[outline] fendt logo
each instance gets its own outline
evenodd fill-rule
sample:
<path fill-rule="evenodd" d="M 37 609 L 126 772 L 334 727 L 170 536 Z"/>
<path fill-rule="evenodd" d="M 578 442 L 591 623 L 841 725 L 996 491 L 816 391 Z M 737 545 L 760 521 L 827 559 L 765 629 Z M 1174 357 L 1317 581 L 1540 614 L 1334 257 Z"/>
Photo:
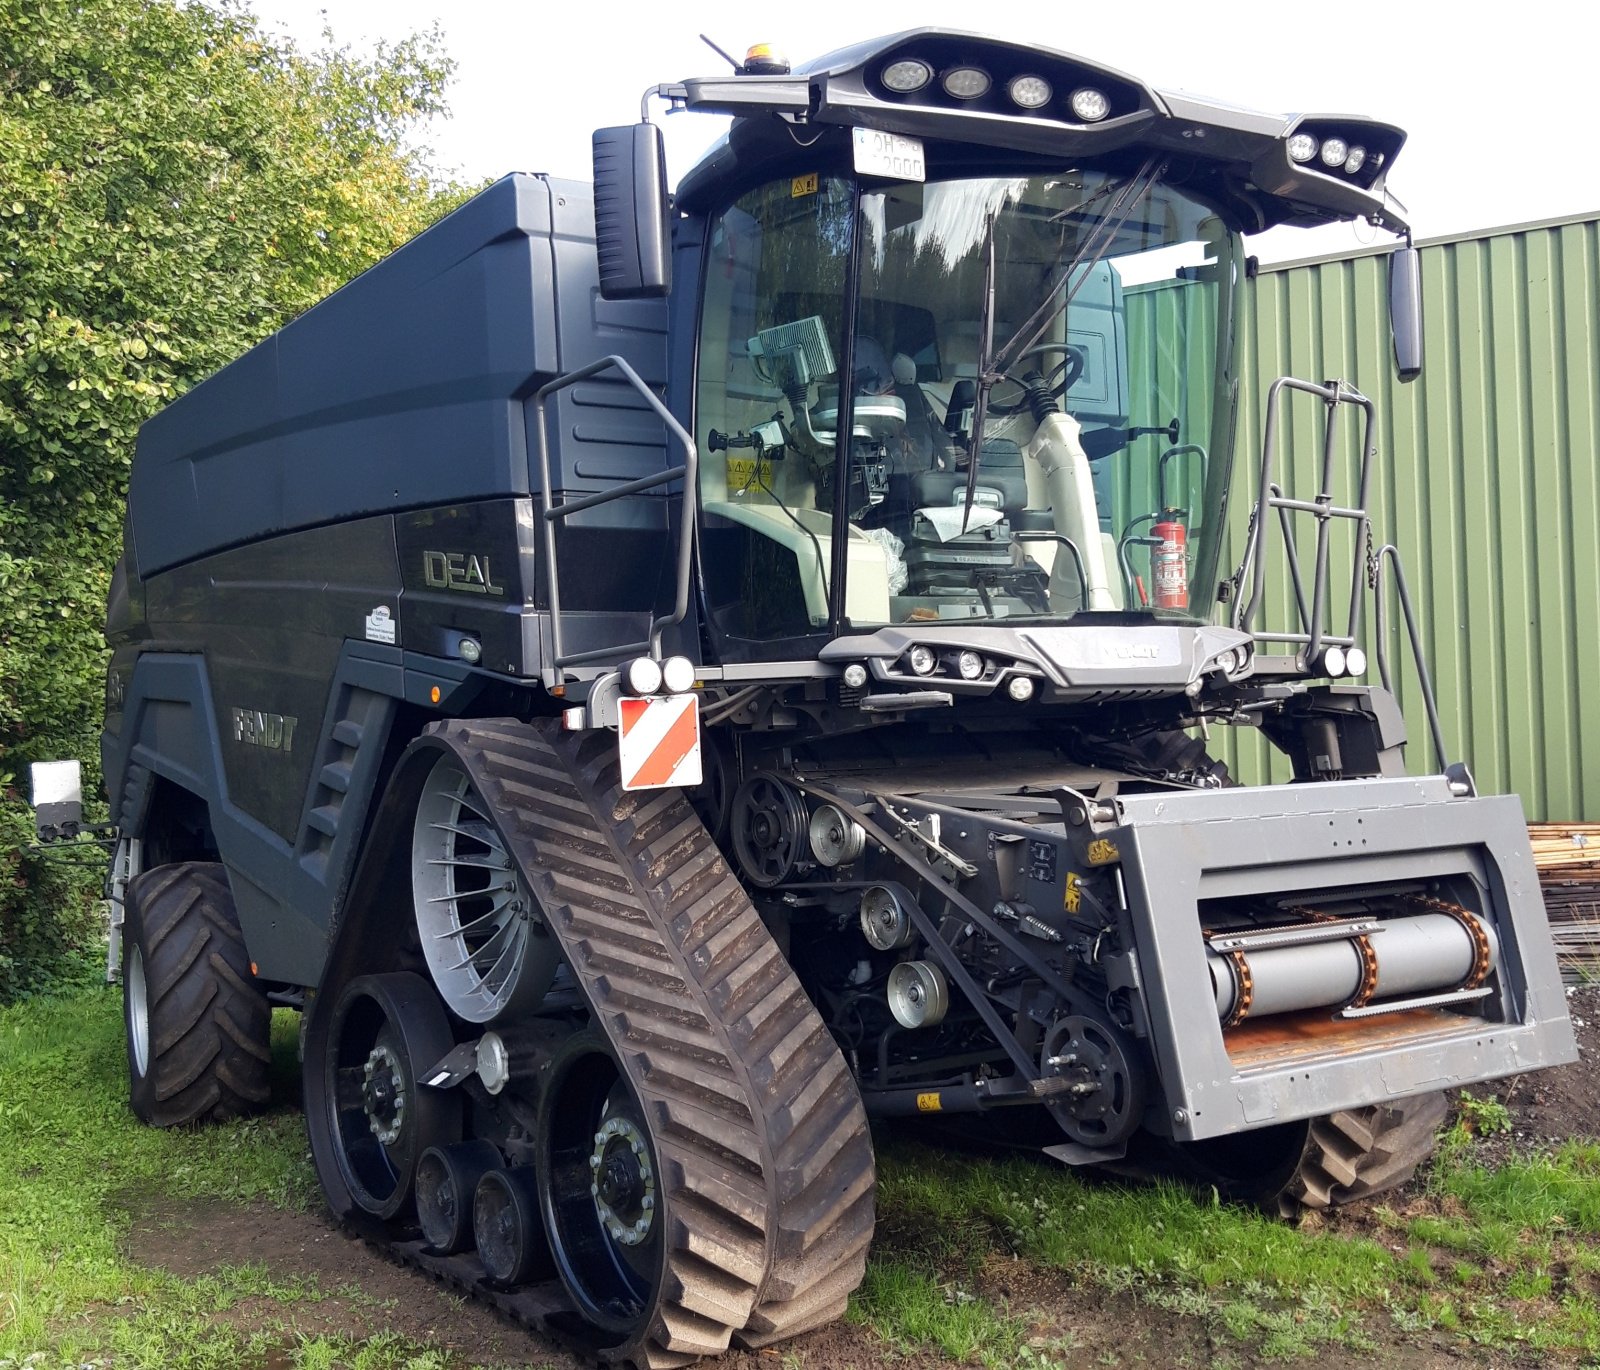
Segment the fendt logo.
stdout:
<path fill-rule="evenodd" d="M 240 744 L 287 752 L 291 751 L 293 737 L 298 721 L 297 717 L 240 708 L 232 708 L 233 739 Z"/>
<path fill-rule="evenodd" d="M 1151 644 L 1108 644 L 1102 649 L 1107 657 L 1120 660 L 1156 660 L 1159 654 L 1158 646 Z"/>
<path fill-rule="evenodd" d="M 471 554 L 425 550 L 423 554 L 425 583 L 431 587 L 480 594 L 505 596 L 505 588 L 493 581 L 488 557 Z"/>

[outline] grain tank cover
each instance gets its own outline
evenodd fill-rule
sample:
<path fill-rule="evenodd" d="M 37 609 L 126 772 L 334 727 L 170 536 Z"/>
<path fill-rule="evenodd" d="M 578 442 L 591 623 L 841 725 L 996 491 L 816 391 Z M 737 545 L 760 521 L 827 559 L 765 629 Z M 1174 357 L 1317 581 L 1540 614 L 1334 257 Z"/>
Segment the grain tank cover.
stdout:
<path fill-rule="evenodd" d="M 523 398 L 559 369 L 553 238 L 581 232 L 574 207 L 588 214 L 588 195 L 561 197 L 544 177 L 514 175 L 504 178 L 156 415 L 141 429 L 130 483 L 130 512 L 138 569 L 144 575 L 276 533 L 396 510 L 530 492 Z"/>

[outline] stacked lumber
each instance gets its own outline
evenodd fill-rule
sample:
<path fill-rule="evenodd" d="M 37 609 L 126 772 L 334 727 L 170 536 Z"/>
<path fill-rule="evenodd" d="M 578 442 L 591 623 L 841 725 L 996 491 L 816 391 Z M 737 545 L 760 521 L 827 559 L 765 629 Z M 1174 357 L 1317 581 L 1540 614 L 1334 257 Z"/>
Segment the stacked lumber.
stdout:
<path fill-rule="evenodd" d="M 1530 824 L 1529 833 L 1541 887 L 1564 980 L 1568 983 L 1600 982 L 1600 823 Z"/>

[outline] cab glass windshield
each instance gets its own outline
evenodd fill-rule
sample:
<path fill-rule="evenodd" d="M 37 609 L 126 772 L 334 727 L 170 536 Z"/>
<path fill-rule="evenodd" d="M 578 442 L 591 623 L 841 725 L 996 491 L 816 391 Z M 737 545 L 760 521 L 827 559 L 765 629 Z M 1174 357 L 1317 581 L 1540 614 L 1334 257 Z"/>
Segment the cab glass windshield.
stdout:
<path fill-rule="evenodd" d="M 1068 169 L 1057 174 L 856 187 L 845 178 L 785 180 L 749 193 L 712 222 L 702 313 L 696 418 L 702 453 L 702 563 L 713 624 L 725 638 L 773 642 L 828 631 L 832 611 L 841 630 L 910 622 L 1069 618 L 1088 611 L 1200 620 L 1210 616 L 1227 475 L 1226 413 L 1218 411 L 1239 267 L 1238 241 L 1209 207 L 1161 181 Z"/>

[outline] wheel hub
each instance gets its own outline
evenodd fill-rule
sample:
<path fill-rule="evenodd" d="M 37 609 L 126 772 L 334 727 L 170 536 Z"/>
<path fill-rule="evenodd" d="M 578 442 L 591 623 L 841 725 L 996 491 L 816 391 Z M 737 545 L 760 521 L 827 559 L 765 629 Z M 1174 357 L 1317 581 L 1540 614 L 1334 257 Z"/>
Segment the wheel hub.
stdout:
<path fill-rule="evenodd" d="M 393 1051 L 386 1045 L 380 1044 L 373 1048 L 363 1066 L 362 1101 L 371 1133 L 385 1146 L 391 1145 L 399 1138 L 404 1122 L 406 1100 L 400 1064 Z"/>
<path fill-rule="evenodd" d="M 613 1116 L 605 1121 L 595 1135 L 595 1145 L 588 1161 L 593 1175 L 590 1190 L 599 1217 L 613 1240 L 630 1247 L 642 1243 L 649 1234 L 655 1211 L 655 1182 L 646 1141 L 638 1127 L 629 1119 Z"/>

